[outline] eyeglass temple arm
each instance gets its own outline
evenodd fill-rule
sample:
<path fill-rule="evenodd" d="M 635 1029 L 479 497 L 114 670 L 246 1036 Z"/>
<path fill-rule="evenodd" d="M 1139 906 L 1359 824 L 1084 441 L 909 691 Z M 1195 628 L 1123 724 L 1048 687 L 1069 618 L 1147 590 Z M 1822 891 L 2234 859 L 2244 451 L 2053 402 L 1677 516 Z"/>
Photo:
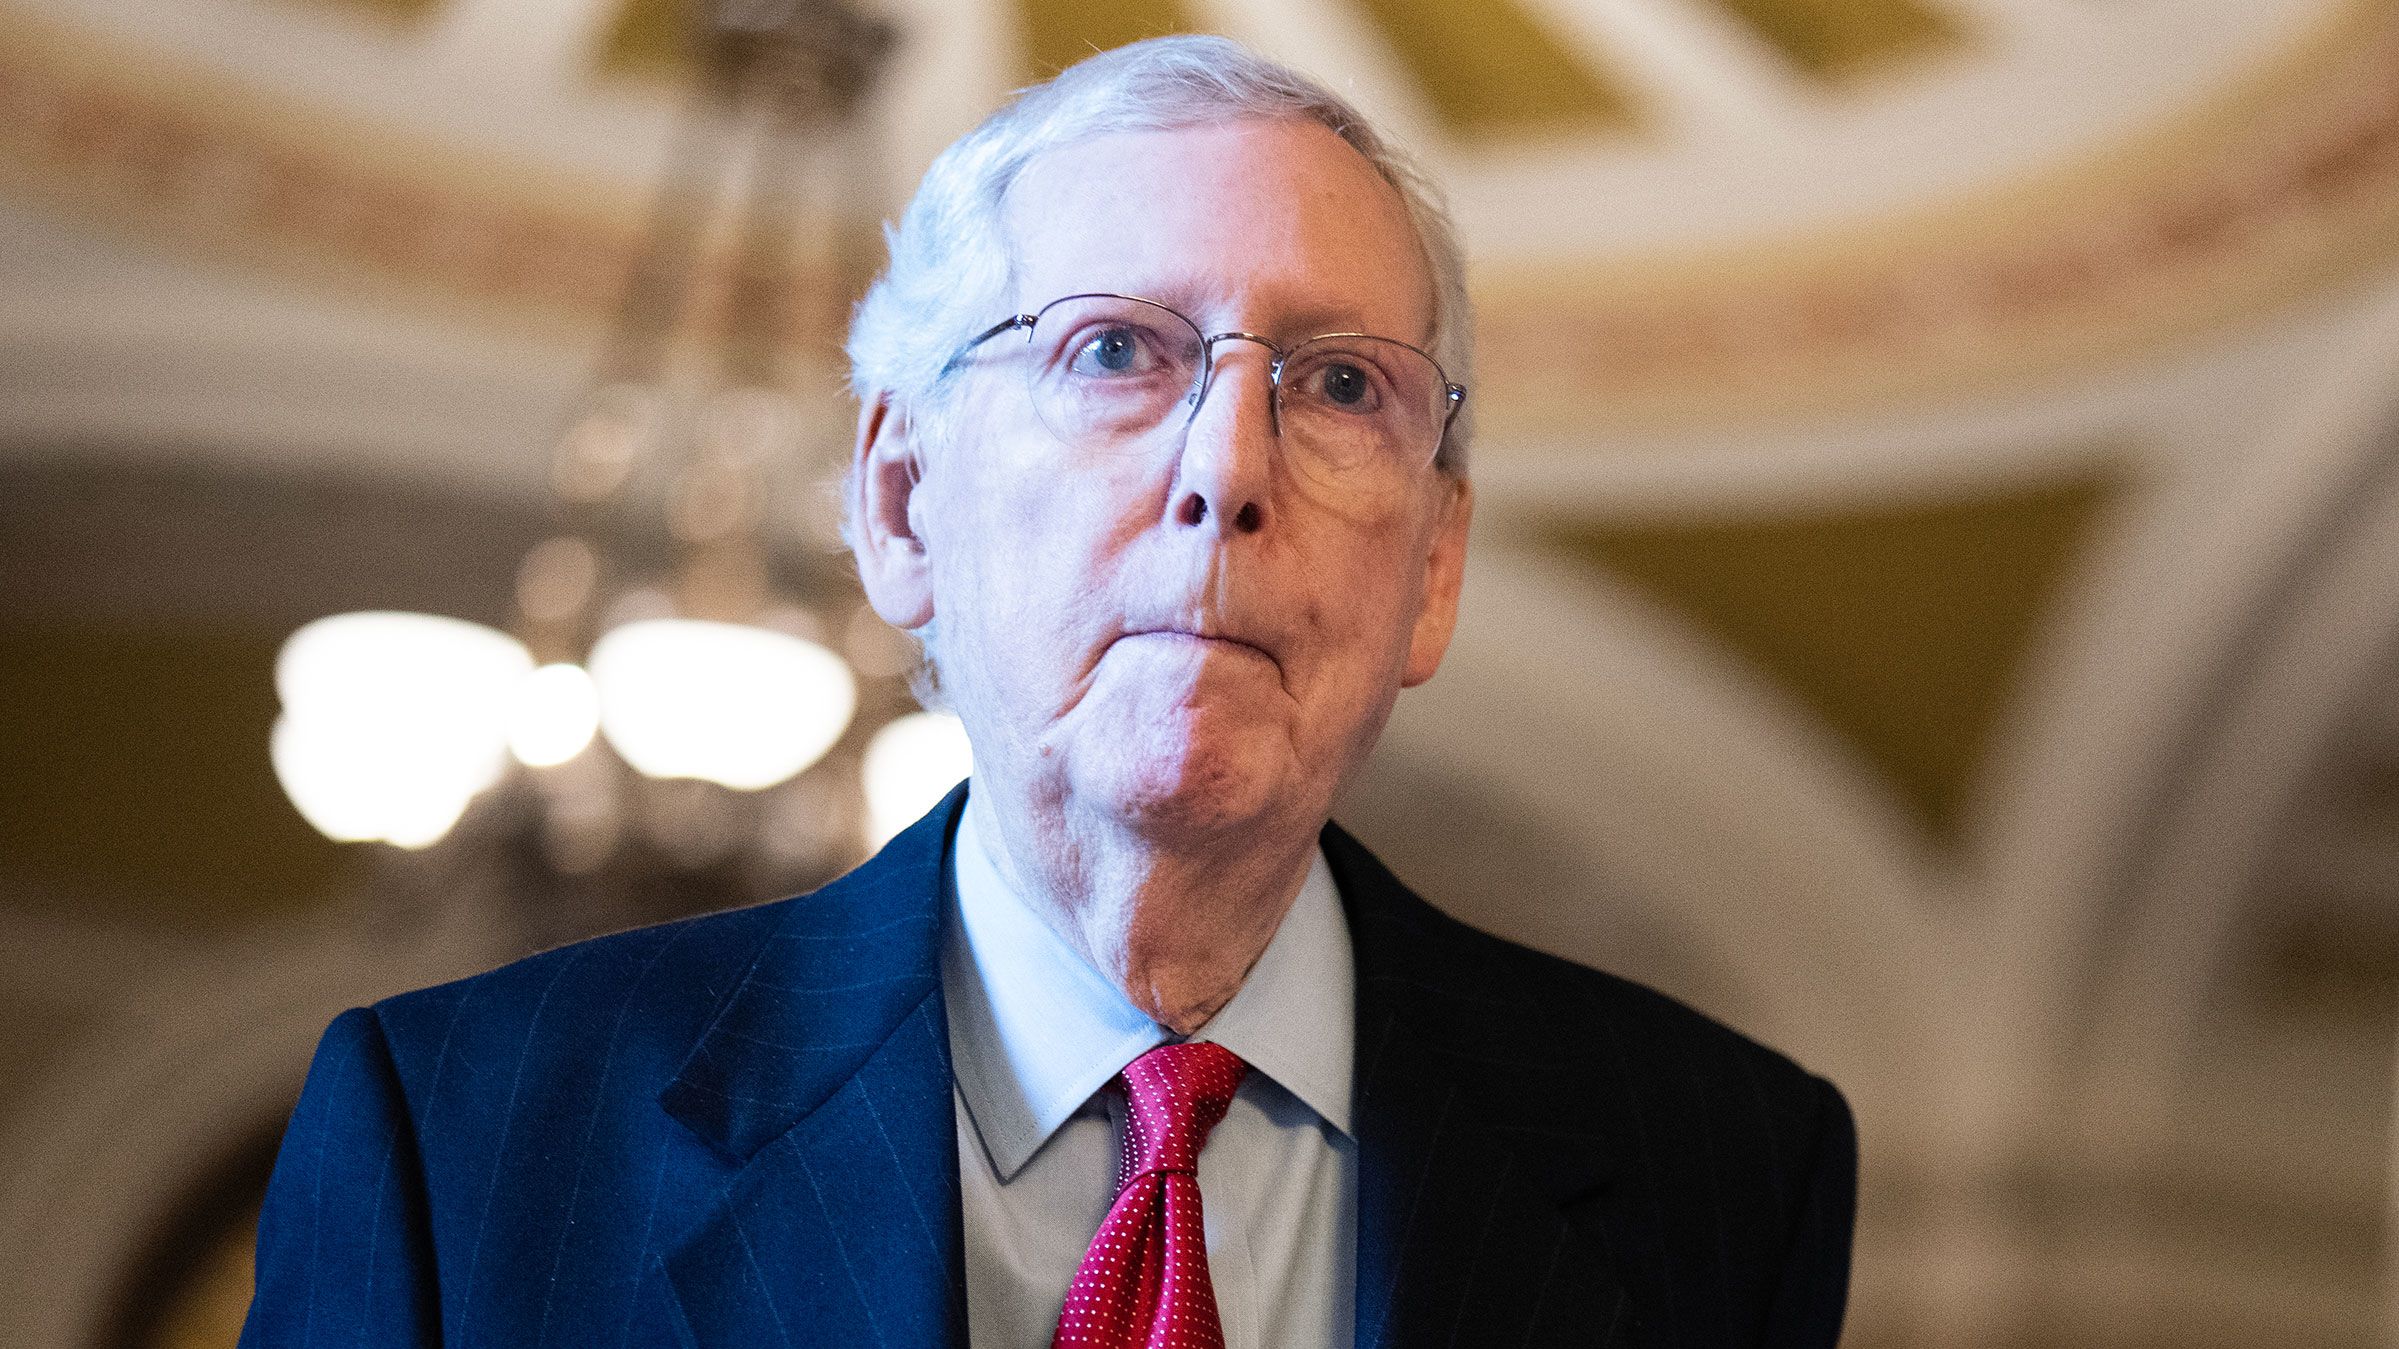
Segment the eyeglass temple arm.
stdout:
<path fill-rule="evenodd" d="M 998 322 L 964 343 L 943 367 L 943 374 L 948 373 L 962 363 L 970 352 L 985 342 L 1000 334 L 1014 329 L 1030 327 L 1037 321 L 1037 315 L 1017 314 Z"/>

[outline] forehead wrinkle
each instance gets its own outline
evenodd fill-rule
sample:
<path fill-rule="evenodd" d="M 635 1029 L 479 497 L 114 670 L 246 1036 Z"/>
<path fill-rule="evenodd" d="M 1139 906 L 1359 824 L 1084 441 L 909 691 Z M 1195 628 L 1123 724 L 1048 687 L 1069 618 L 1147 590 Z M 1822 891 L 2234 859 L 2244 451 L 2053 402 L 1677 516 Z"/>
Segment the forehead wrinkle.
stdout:
<path fill-rule="evenodd" d="M 1199 237 L 1182 241 L 1189 251 L 1228 264 L 1212 271 L 1188 265 L 1183 254 L 1138 247 L 1110 249 L 1093 228 L 1133 224 L 1155 215 L 1146 179 L 1087 169 L 1062 176 L 1060 160 L 1116 139 L 1205 135 L 1217 128 L 1115 133 L 1044 151 L 1011 181 L 1001 201 L 1011 291 L 1024 313 L 1067 294 L 1102 291 L 1150 298 L 1186 314 L 1206 332 L 1253 331 L 1287 344 L 1326 332 L 1364 331 L 1429 345 L 1436 308 L 1430 264 L 1397 190 L 1343 139 L 1311 123 L 1261 123 L 1259 130 L 1286 127 L 1338 147 L 1345 172 L 1292 163 L 1298 149 L 1288 144 L 1203 158 L 1196 167 L 1194 193 L 1227 184 L 1225 196 L 1258 195 L 1252 187 L 1263 159 L 1290 183 L 1262 203 L 1268 208 L 1241 213 L 1236 206 L 1178 215 L 1172 229 Z M 1349 231 L 1362 237 L 1383 229 L 1397 237 L 1393 247 L 1377 249 L 1366 267 L 1323 261 L 1328 220 L 1336 237 L 1361 214 L 1375 218 L 1371 227 Z M 1349 294 L 1330 293 L 1332 287 L 1362 276 L 1414 290 L 1407 317 L 1376 318 L 1371 311 L 1392 301 L 1390 288 L 1348 286 Z M 1045 207 L 1068 222 L 1055 227 L 1049 258 L 1027 261 L 1030 213 Z M 1041 269 L 1057 274 L 1047 283 L 1028 275 Z M 1375 200 L 1362 213 L 1359 188 Z"/>

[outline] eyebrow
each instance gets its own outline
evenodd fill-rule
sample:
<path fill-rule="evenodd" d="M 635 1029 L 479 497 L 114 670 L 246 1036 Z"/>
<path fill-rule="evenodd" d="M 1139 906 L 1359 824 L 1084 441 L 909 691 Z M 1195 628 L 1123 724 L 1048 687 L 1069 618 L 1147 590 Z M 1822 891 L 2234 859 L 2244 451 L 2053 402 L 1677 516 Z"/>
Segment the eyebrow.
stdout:
<path fill-rule="evenodd" d="M 1300 309 L 1293 317 L 1290 336 L 1303 337 L 1326 332 L 1358 332 L 1371 331 L 1371 325 L 1366 325 L 1357 320 L 1337 317 L 1340 311 L 1327 307 Z"/>
<path fill-rule="evenodd" d="M 1329 333 L 1359 333 L 1393 337 L 1420 343 L 1430 339 L 1431 320 L 1428 315 L 1423 333 L 1412 338 L 1403 332 L 1383 332 L 1355 317 L 1357 311 L 1335 304 L 1307 304 L 1280 315 L 1280 321 L 1260 333 L 1278 340 L 1298 340 Z M 1213 300 L 1204 300 L 1205 284 L 1180 283 L 1155 285 L 1091 286 L 1086 289 L 1153 300 L 1189 316 L 1205 330 L 1227 331 L 1199 313 L 1212 307 Z M 1231 327 L 1246 331 L 1251 330 L 1247 323 L 1235 323 Z"/>

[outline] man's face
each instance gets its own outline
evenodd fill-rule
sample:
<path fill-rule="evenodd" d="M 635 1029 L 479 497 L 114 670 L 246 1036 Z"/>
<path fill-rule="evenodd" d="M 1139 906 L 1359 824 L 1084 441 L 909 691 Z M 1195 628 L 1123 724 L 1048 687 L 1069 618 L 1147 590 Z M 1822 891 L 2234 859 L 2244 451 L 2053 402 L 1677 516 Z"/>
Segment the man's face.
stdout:
<path fill-rule="evenodd" d="M 906 513 L 921 546 L 943 684 L 974 741 L 978 773 L 1031 803 L 1101 810 L 1148 832 L 1199 834 L 1281 820 L 1313 827 L 1378 735 L 1399 689 L 1432 675 L 1452 628 L 1468 511 L 1465 486 L 1430 467 L 1338 488 L 1301 472 L 1270 420 L 1269 351 L 1253 342 L 1219 342 L 1214 380 L 1185 433 L 1150 437 L 1136 454 L 1063 441 L 1033 408 L 1020 332 L 979 346 L 963 370 L 950 440 L 920 447 L 922 477 Z M 1239 329 L 1287 346 L 1322 332 L 1366 332 L 1424 345 L 1431 320 L 1431 281 L 1399 197 L 1347 143 L 1315 124 L 1243 121 L 1205 129 L 1111 135 L 1047 154 L 1026 167 L 1006 202 L 1017 311 L 1029 313 L 1062 296 L 1103 290 L 1163 301 L 1212 334 Z"/>

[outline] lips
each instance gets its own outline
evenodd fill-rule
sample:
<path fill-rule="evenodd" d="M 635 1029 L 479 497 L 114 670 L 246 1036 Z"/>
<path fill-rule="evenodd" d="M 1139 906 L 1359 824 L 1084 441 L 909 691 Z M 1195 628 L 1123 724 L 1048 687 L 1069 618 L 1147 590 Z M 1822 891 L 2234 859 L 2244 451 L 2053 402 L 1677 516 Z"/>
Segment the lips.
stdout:
<path fill-rule="evenodd" d="M 1219 632 L 1185 627 L 1162 626 L 1158 627 L 1130 629 L 1123 636 L 1127 638 L 1146 637 L 1160 637 L 1218 645 L 1251 653 L 1272 662 L 1276 659 L 1266 648 L 1253 641 Z"/>

